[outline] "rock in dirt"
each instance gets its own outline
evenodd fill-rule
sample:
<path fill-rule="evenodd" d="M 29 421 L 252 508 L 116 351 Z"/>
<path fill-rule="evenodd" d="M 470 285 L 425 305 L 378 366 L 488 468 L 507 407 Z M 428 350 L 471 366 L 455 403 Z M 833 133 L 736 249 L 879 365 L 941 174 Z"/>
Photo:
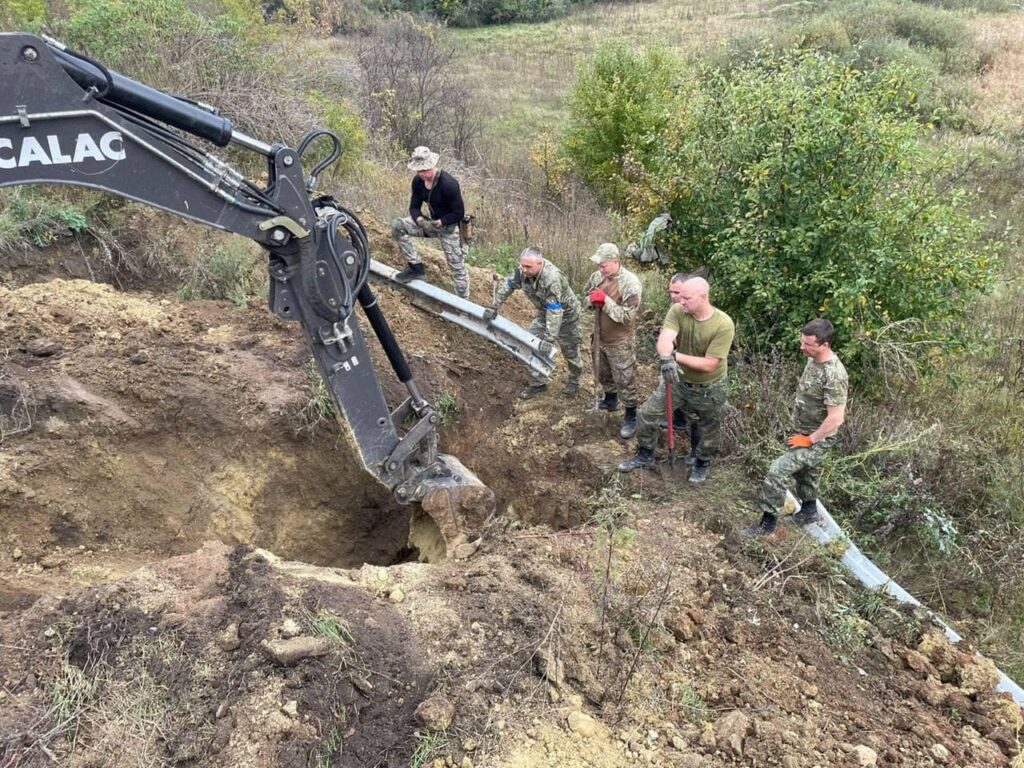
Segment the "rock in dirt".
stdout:
<path fill-rule="evenodd" d="M 877 753 L 872 749 L 865 745 L 858 745 L 853 748 L 853 753 L 857 761 L 857 765 L 863 768 L 869 768 L 877 764 Z"/>
<path fill-rule="evenodd" d="M 298 718 L 298 705 L 297 700 L 290 700 L 281 706 L 281 712 L 286 715 L 292 718 Z"/>
<path fill-rule="evenodd" d="M 716 720 L 714 724 L 715 741 L 719 748 L 731 750 L 735 755 L 739 756 L 743 755 L 743 742 L 751 724 L 749 717 L 739 710 L 734 710 Z"/>
<path fill-rule="evenodd" d="M 53 569 L 58 568 L 64 565 L 68 562 L 67 557 L 62 555 L 52 554 L 42 557 L 39 561 L 39 565 L 45 569 Z"/>
<path fill-rule="evenodd" d="M 37 338 L 28 341 L 22 346 L 21 351 L 36 357 L 50 357 L 58 354 L 63 351 L 63 346 L 58 342 L 52 339 L 46 338 Z"/>
<path fill-rule="evenodd" d="M 556 686 L 561 686 L 564 682 L 564 667 L 561 661 L 553 651 L 549 648 L 543 648 L 537 651 L 535 658 L 535 663 L 538 674 Z"/>
<path fill-rule="evenodd" d="M 572 732 L 577 733 L 584 737 L 592 737 L 597 735 L 601 732 L 602 728 L 601 724 L 588 714 L 580 710 L 573 710 L 567 717 L 567 723 L 569 728 Z"/>
<path fill-rule="evenodd" d="M 283 620 L 279 630 L 280 637 L 286 639 L 290 639 L 301 635 L 302 629 L 298 622 L 291 618 Z"/>
<path fill-rule="evenodd" d="M 430 730 L 439 731 L 447 730 L 453 721 L 455 713 L 455 706 L 449 699 L 440 695 L 435 695 L 421 702 L 414 713 L 417 720 L 425 727 Z"/>
<path fill-rule="evenodd" d="M 237 622 L 232 622 L 217 636 L 216 643 L 219 648 L 226 652 L 233 651 L 240 647 L 241 643 L 238 626 Z"/>
<path fill-rule="evenodd" d="M 933 759 L 940 764 L 944 764 L 949 760 L 950 756 L 949 750 L 945 746 L 940 743 L 936 743 L 931 747 L 929 751 Z"/>
<path fill-rule="evenodd" d="M 327 638 L 308 636 L 300 636 L 293 638 L 270 641 L 265 641 L 260 645 L 263 652 L 276 663 L 285 666 L 290 666 L 306 658 L 323 656 L 330 651 L 330 642 Z"/>

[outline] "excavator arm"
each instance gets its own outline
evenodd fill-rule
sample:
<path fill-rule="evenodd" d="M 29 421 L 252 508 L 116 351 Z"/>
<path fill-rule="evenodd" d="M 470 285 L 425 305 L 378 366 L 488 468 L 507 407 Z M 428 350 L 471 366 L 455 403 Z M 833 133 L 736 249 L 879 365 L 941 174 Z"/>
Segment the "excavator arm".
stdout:
<path fill-rule="evenodd" d="M 437 453 L 438 415 L 422 395 L 368 282 L 372 266 L 387 282 L 389 269 L 371 262 L 366 233 L 355 215 L 330 197 L 313 194 L 317 176 L 340 155 L 340 141 L 327 130 L 314 131 L 295 149 L 279 144 L 269 145 L 239 132 L 213 108 L 166 94 L 123 76 L 53 40 L 18 32 L 0 36 L 0 187 L 38 183 L 75 185 L 109 192 L 258 242 L 269 254 L 270 308 L 280 319 L 300 322 L 329 393 L 350 431 L 366 470 L 391 490 L 400 504 L 419 503 L 432 516 L 449 547 L 467 539 L 494 507 L 494 495 L 454 457 Z M 533 368 L 551 370 L 551 353 L 534 338 L 487 322 L 480 307 L 422 284 L 412 292 L 429 293 L 434 312 L 454 309 L 463 326 L 497 342 Z M 388 406 L 361 327 L 353 313 L 357 303 L 409 396 L 393 410 Z M 223 160 L 194 143 L 193 136 L 220 147 L 233 144 L 266 158 L 266 184 L 254 184 Z M 304 152 L 318 138 L 331 142 L 332 152 L 305 177 L 301 161 Z"/>

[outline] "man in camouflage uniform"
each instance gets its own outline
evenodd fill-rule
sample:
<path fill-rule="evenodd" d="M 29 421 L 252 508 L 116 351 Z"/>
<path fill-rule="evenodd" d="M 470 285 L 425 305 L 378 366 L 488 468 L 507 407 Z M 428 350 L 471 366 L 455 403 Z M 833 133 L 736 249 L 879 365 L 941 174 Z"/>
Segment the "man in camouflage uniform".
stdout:
<path fill-rule="evenodd" d="M 797 386 L 792 414 L 794 433 L 787 440 L 788 450 L 771 464 L 758 495 L 758 506 L 763 513 L 759 523 L 744 530 L 745 536 L 767 536 L 775 532 L 778 512 L 785 503 L 789 481 L 794 478 L 801 507 L 792 517 L 794 524 L 807 525 L 818 519 L 818 483 L 823 459 L 836 440 L 839 427 L 844 423 L 848 393 L 848 375 L 842 363 L 832 350 L 834 328 L 828 320 L 820 318 L 809 322 L 801 330 L 801 352 L 809 358 Z"/>
<path fill-rule="evenodd" d="M 491 311 L 491 317 L 512 292 L 519 288 L 536 308 L 538 313 L 529 327 L 530 332 L 551 344 L 558 344 L 569 368 L 565 394 L 570 397 L 576 395 L 582 370 L 580 355 L 581 332 L 579 303 L 567 280 L 553 263 L 544 259 L 541 250 L 535 247 L 527 247 L 520 256 L 518 269 L 498 291 L 495 304 Z M 522 399 L 529 399 L 545 391 L 549 380 L 536 372 L 531 372 L 530 385 L 519 394 Z"/>
<path fill-rule="evenodd" d="M 597 351 L 595 363 L 598 370 L 594 373 L 605 395 L 598 407 L 606 411 L 617 411 L 620 392 L 625 412 L 620 438 L 631 439 L 637 431 L 637 415 L 638 393 L 636 385 L 636 358 L 635 349 L 636 319 L 641 301 L 642 287 L 636 275 L 622 266 L 618 247 L 610 242 L 600 245 L 591 260 L 599 266 L 589 279 L 584 289 L 584 305 L 596 312 L 592 340 L 593 348 Z"/>
<path fill-rule="evenodd" d="M 623 473 L 655 465 L 654 453 L 661 425 L 666 413 L 666 388 L 671 387 L 674 406 L 682 406 L 690 431 L 693 461 L 689 482 L 698 484 L 706 481 L 710 460 L 719 453 L 721 428 L 726 409 L 728 357 L 735 331 L 732 319 L 710 303 L 708 282 L 702 278 L 677 273 L 670 279 L 669 290 L 672 303 L 656 342 L 662 377 L 657 389 L 640 408 L 638 416 L 637 454 L 617 467 Z"/>
<path fill-rule="evenodd" d="M 408 264 L 408 268 L 398 273 L 396 279 L 403 282 L 424 278 L 426 270 L 412 240 L 413 237 L 435 238 L 439 240 L 453 278 L 455 293 L 462 298 L 469 298 L 469 276 L 461 243 L 459 225 L 464 219 L 464 204 L 458 181 L 450 174 L 437 168 L 439 155 L 423 145 L 414 149 L 406 167 L 415 173 L 412 183 L 408 217 L 393 219 L 390 233 Z M 424 202 L 428 207 L 427 216 L 422 215 Z"/>

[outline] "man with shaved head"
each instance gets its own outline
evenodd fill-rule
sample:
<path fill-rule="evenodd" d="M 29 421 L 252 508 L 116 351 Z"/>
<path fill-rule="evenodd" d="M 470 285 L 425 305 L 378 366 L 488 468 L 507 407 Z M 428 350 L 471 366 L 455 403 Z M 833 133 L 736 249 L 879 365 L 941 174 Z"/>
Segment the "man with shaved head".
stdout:
<path fill-rule="evenodd" d="M 515 290 L 520 289 L 538 311 L 529 328 L 530 332 L 553 345 L 558 343 L 568 367 L 568 377 L 564 392 L 568 398 L 577 395 L 582 368 L 580 353 L 581 336 L 579 303 L 567 279 L 553 263 L 545 259 L 540 248 L 532 246 L 524 249 L 519 258 L 519 267 L 498 291 L 492 313 L 496 313 L 498 308 Z M 530 399 L 547 390 L 548 378 L 531 371 L 530 385 L 519 394 L 522 399 Z"/>
<path fill-rule="evenodd" d="M 633 457 L 619 465 L 619 471 L 626 472 L 655 466 L 654 453 L 661 423 L 666 413 L 666 389 L 670 387 L 674 406 L 685 413 L 691 441 L 690 454 L 685 461 L 693 466 L 688 481 L 698 485 L 706 480 L 710 461 L 719 453 L 721 428 L 727 401 L 728 354 L 735 334 L 734 323 L 728 315 L 710 303 L 708 282 L 700 277 L 677 274 L 670 279 L 669 291 L 672 304 L 665 318 L 656 345 L 661 365 L 661 380 L 656 390 L 641 407 L 638 415 L 637 452 Z"/>

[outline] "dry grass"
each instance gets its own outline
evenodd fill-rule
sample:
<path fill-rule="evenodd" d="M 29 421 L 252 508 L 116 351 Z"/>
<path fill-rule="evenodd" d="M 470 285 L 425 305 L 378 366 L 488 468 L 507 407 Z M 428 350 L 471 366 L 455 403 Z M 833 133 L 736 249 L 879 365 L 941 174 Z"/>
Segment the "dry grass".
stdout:
<path fill-rule="evenodd" d="M 1020 96 L 1024 83 L 1024 14 L 1012 13 L 987 16 L 980 16 L 971 21 L 971 27 L 977 35 L 979 44 L 991 47 L 994 52 L 991 68 L 980 77 L 979 86 L 982 95 L 977 104 L 979 125 L 990 125 L 997 130 L 1014 135 L 1024 129 L 1024 107 Z"/>

